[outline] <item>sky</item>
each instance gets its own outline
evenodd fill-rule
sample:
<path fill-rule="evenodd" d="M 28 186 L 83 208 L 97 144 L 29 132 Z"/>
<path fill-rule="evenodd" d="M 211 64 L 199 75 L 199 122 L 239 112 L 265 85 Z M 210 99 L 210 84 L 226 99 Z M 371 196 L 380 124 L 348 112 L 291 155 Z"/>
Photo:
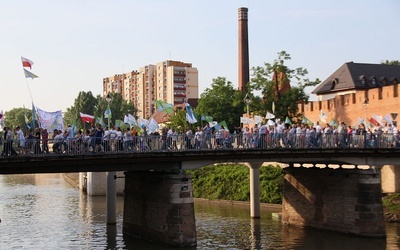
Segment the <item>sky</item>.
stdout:
<path fill-rule="evenodd" d="M 14 108 L 31 107 L 32 100 L 38 108 L 51 112 L 59 110 L 64 111 L 73 104 L 80 91 L 91 91 L 95 96 L 102 94 L 102 78 L 138 69 L 143 66 L 167 60 L 174 60 L 192 63 L 199 71 L 199 96 L 218 77 L 224 77 L 238 87 L 238 7 L 248 7 L 249 52 L 250 68 L 274 62 L 280 51 L 286 51 L 293 58 L 286 63 L 291 69 L 302 67 L 308 70 L 307 78 L 324 80 L 343 64 L 350 61 L 361 63 L 379 63 L 383 60 L 400 60 L 400 33 L 400 0 L 324 0 L 309 0 L 305 1 L 291 0 L 280 1 L 260 0 L 185 0 L 141 0 L 71 0 L 67 1 L 39 0 L 34 1 L 24 0 L 14 1 L 0 0 L 0 60 L 1 86 L 0 109 L 5 112 Z M 40 77 L 33 79 L 24 77 L 21 56 L 34 62 L 31 72 Z M 312 101 L 317 98 L 310 93 L 313 89 L 307 89 Z"/>

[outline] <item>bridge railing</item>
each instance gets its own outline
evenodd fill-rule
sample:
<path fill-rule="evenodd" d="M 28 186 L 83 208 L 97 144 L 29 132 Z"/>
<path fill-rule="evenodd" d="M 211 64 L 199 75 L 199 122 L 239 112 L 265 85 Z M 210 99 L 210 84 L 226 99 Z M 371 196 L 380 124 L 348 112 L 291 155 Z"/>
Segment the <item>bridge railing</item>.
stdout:
<path fill-rule="evenodd" d="M 20 141 L 16 140 L 10 141 L 1 141 L 0 145 L 1 157 L 20 156 L 45 156 L 65 154 L 70 155 L 99 154 L 132 153 L 170 151 L 217 150 L 223 149 L 228 150 L 248 149 L 252 150 L 256 149 L 261 150 L 292 149 L 319 149 L 342 148 L 389 148 L 400 147 L 399 138 L 398 134 L 374 134 L 370 133 L 361 135 L 353 134 L 280 134 L 279 133 L 262 135 L 256 134 L 235 134 L 196 136 L 177 135 L 167 136 L 135 136 L 132 140 L 122 139 L 85 138 L 58 140 L 49 139 L 43 140 L 33 139 Z"/>

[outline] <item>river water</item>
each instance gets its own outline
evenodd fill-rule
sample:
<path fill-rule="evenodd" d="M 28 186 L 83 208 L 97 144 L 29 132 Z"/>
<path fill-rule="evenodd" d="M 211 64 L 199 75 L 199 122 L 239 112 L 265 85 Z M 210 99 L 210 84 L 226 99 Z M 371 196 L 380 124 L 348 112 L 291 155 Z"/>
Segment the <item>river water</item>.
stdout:
<path fill-rule="evenodd" d="M 95 197 L 87 196 L 68 184 L 60 174 L 37 174 L 35 175 L 0 175 L 0 249 L 167 249 L 163 246 L 122 234 L 123 197 L 118 197 L 117 212 L 117 226 L 106 226 L 106 202 L 105 197 Z M 201 201 L 196 200 L 195 207 L 198 247 L 189 249 L 357 249 L 400 249 L 400 225 L 395 223 L 387 223 L 387 239 L 364 238 L 317 230 L 306 230 L 294 227 L 282 226 L 279 220 L 272 216 L 271 209 L 262 207 L 262 219 L 255 220 L 249 219 L 249 206 L 236 204 Z"/>

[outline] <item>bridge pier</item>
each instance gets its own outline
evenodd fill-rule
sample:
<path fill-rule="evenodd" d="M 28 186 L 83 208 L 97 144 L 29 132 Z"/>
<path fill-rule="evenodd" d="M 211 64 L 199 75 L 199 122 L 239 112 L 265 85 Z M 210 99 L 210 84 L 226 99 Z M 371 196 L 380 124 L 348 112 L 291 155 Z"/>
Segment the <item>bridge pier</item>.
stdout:
<path fill-rule="evenodd" d="M 285 169 L 285 174 L 282 209 L 282 222 L 286 224 L 334 231 L 362 236 L 381 237 L 385 237 L 386 233 L 383 212 L 381 189 L 380 169 L 372 170 L 344 169 L 339 169 L 297 168 L 290 167 Z"/>
<path fill-rule="evenodd" d="M 107 174 L 104 172 L 80 172 L 79 177 L 79 188 L 85 192 L 89 195 L 94 196 L 102 196 L 106 195 L 107 191 Z M 124 193 L 125 179 L 120 177 L 116 183 L 116 193 L 119 195 Z M 123 176 L 123 172 L 120 171 L 115 173 L 118 176 Z"/>
<path fill-rule="evenodd" d="M 250 170 L 250 216 L 253 218 L 260 218 L 260 167 L 262 166 L 263 162 L 247 162 L 246 164 Z"/>
<path fill-rule="evenodd" d="M 186 174 L 170 173 L 150 171 L 144 172 L 126 172 L 124 211 L 123 226 L 124 233 L 130 234 L 161 243 L 170 246 L 181 247 L 196 246 L 196 230 L 194 210 L 194 201 L 192 193 L 192 189 L 191 176 Z"/>
<path fill-rule="evenodd" d="M 384 165 L 381 170 L 382 188 L 382 192 L 385 193 L 399 193 L 400 191 L 400 166 L 398 165 Z"/>

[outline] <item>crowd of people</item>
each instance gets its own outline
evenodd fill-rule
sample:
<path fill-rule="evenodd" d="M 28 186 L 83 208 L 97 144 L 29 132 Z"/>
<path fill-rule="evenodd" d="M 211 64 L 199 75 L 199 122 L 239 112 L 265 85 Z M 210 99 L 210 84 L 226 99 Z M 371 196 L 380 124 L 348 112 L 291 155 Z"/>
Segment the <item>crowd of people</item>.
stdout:
<path fill-rule="evenodd" d="M 30 129 L 25 133 L 17 126 L 13 132 L 8 126 L 4 128 L 2 157 L 22 155 L 33 155 L 54 153 L 61 154 L 76 154 L 122 152 L 138 152 L 154 150 L 200 150 L 241 148 L 245 149 L 256 148 L 262 149 L 275 148 L 348 148 L 381 147 L 390 148 L 399 146 L 399 136 L 397 127 L 386 123 L 382 126 L 377 126 L 372 130 L 360 124 L 355 128 L 342 122 L 335 127 L 328 124 L 321 126 L 318 121 L 313 125 L 302 123 L 290 125 L 279 121 L 271 125 L 264 123 L 259 125 L 239 127 L 229 130 L 222 126 L 212 127 L 208 124 L 194 128 L 188 127 L 186 131 L 168 127 L 163 128 L 153 133 L 148 133 L 145 127 L 141 128 L 135 127 L 123 129 L 116 127 L 103 127 L 99 125 L 93 126 L 89 129 L 74 131 L 70 124 L 65 131 L 54 130 L 50 136 L 46 129 Z"/>

